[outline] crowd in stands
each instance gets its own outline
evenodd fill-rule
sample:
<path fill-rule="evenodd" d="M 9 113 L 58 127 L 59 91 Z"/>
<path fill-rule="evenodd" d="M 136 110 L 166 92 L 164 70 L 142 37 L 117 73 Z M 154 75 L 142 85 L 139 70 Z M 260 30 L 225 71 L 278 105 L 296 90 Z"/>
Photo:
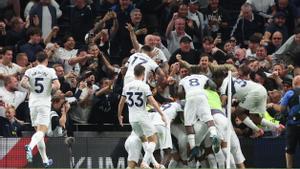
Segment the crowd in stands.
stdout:
<path fill-rule="evenodd" d="M 154 73 L 147 81 L 151 88 L 157 101 L 161 104 L 175 100 L 174 91 L 178 85 L 179 80 L 188 75 L 193 70 L 212 78 L 217 69 L 234 70 L 242 65 L 247 65 L 251 70 L 250 79 L 263 85 L 268 90 L 268 119 L 286 124 L 286 115 L 276 110 L 276 106 L 285 92 L 292 88 L 292 80 L 294 76 L 300 74 L 300 59 L 297 58 L 300 53 L 300 4 L 298 0 L 161 0 L 25 0 L 0 0 L 0 136 L 9 137 L 20 137 L 24 124 L 30 123 L 30 118 L 27 98 L 28 92 L 18 84 L 27 69 L 36 66 L 35 55 L 42 51 L 46 52 L 49 58 L 48 66 L 54 68 L 61 84 L 60 92 L 55 94 L 52 101 L 54 111 L 58 112 L 59 117 L 53 120 L 53 124 L 57 123 L 67 129 L 68 135 L 72 135 L 72 125 L 76 123 L 85 124 L 97 124 L 100 131 L 104 122 L 118 126 L 117 109 L 120 96 L 122 92 L 127 60 L 132 54 L 139 51 L 144 44 L 150 46 L 155 54 L 152 59 L 159 65 L 166 75 L 166 86 L 157 85 L 157 80 Z M 240 120 L 233 115 L 233 122 L 238 135 L 251 136 L 251 130 L 242 124 Z M 67 100 L 71 107 L 64 105 Z M 175 57 L 181 54 L 181 58 Z"/>

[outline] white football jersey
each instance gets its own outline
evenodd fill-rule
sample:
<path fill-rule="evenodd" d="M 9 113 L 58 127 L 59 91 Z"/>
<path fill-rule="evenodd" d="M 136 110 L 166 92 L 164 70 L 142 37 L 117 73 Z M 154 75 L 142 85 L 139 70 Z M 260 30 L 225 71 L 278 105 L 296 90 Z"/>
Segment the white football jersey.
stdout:
<path fill-rule="evenodd" d="M 25 72 L 25 76 L 29 77 L 29 81 L 31 88 L 30 87 L 29 103 L 29 107 L 36 106 L 51 106 L 51 99 L 52 81 L 57 79 L 57 77 L 54 69 L 53 68 L 49 68 L 43 65 L 36 65 L 38 66 L 29 69 Z"/>
<path fill-rule="evenodd" d="M 232 77 L 232 88 L 231 93 L 232 91 L 232 96 L 236 97 L 239 100 L 243 99 L 250 91 L 259 90 L 261 90 L 262 85 L 253 81 L 249 80 L 237 79 L 239 78 Z M 221 95 L 227 95 L 228 82 L 229 78 L 227 76 L 223 81 L 222 86 L 221 84 L 220 91 Z"/>
<path fill-rule="evenodd" d="M 159 67 L 156 62 L 152 60 L 149 56 L 143 53 L 136 53 L 132 55 L 131 55 L 129 59 L 128 60 L 127 67 L 127 71 L 125 75 L 125 78 L 130 77 L 134 77 L 134 70 L 135 66 L 140 64 L 144 66 L 145 68 L 145 77 L 144 81 L 146 81 L 148 73 L 151 71 L 154 71 Z"/>
<path fill-rule="evenodd" d="M 149 86 L 145 83 L 143 81 L 137 80 L 135 80 L 125 85 L 123 89 L 122 96 L 126 97 L 126 101 L 128 106 L 129 112 L 129 121 L 132 122 L 137 122 L 141 120 L 142 119 L 147 119 L 148 117 L 148 112 L 146 111 L 146 107 L 147 97 L 152 95 L 152 93 Z"/>
<path fill-rule="evenodd" d="M 177 115 L 177 112 L 182 111 L 181 105 L 176 102 L 170 102 L 172 103 L 168 103 L 161 105 L 160 109 L 161 109 L 168 119 L 168 121 L 171 121 L 175 119 Z M 149 116 L 154 125 L 162 125 L 166 124 L 162 121 L 161 115 L 157 112 L 152 112 L 154 113 L 149 113 Z"/>
<path fill-rule="evenodd" d="M 204 75 L 195 74 L 188 76 L 180 80 L 179 85 L 183 86 L 184 90 L 185 90 L 186 96 L 187 97 L 195 95 L 198 95 L 199 93 L 203 93 L 204 89 L 204 87 L 208 79 L 209 78 Z"/>

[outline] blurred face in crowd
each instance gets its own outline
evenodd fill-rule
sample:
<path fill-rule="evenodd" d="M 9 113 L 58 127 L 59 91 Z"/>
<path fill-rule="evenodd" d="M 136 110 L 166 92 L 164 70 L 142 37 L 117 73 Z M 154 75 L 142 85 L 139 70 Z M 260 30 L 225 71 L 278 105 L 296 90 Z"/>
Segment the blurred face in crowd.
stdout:
<path fill-rule="evenodd" d="M 39 44 L 41 41 L 41 35 L 39 34 L 35 34 L 31 36 L 30 35 L 30 39 L 31 43 L 35 44 Z"/>
<path fill-rule="evenodd" d="M 285 8 L 288 6 L 289 1 L 287 0 L 278 0 L 278 5 L 280 9 Z"/>
<path fill-rule="evenodd" d="M 59 77 L 63 77 L 64 75 L 64 68 L 62 66 L 58 66 L 54 68 L 56 72 L 56 75 Z"/>
<path fill-rule="evenodd" d="M 256 61 L 251 61 L 253 62 L 249 63 L 248 67 L 250 68 L 252 72 L 256 72 L 259 68 L 259 63 L 256 59 Z"/>
<path fill-rule="evenodd" d="M 145 38 L 145 45 L 150 45 L 148 46 L 155 47 L 156 46 L 155 39 L 155 37 L 154 36 L 150 34 L 151 35 L 147 35 Z"/>
<path fill-rule="evenodd" d="M 218 8 L 219 4 L 219 0 L 209 0 L 209 4 L 212 9 L 215 10 Z"/>
<path fill-rule="evenodd" d="M 188 7 L 190 8 L 188 8 L 190 12 L 195 13 L 198 9 L 199 11 L 199 4 L 197 3 L 192 4 L 190 3 Z"/>
<path fill-rule="evenodd" d="M 102 80 L 100 87 L 101 88 L 103 88 L 109 86 L 111 84 L 111 80 L 107 79 L 103 79 L 105 80 Z"/>
<path fill-rule="evenodd" d="M 2 62 L 5 64 L 10 64 L 12 62 L 13 56 L 13 51 L 11 50 L 7 50 L 3 56 Z"/>
<path fill-rule="evenodd" d="M 64 47 L 68 50 L 70 50 L 74 49 L 75 45 L 75 41 L 73 37 L 69 37 L 65 43 L 64 42 Z"/>
<path fill-rule="evenodd" d="M 187 68 L 183 67 L 181 67 L 179 71 L 180 78 L 183 78 L 189 75 L 189 72 Z"/>
<path fill-rule="evenodd" d="M 224 49 L 226 53 L 233 53 L 234 49 L 234 48 L 231 44 L 230 42 L 226 42 L 224 45 Z"/>
<path fill-rule="evenodd" d="M 207 40 L 205 41 L 204 41 L 202 45 L 205 53 L 211 53 L 212 49 L 213 49 L 214 45 L 213 43 Z"/>
<path fill-rule="evenodd" d="M 183 18 L 179 18 L 175 20 L 175 31 L 179 34 L 183 34 L 184 33 L 185 25 L 185 20 Z"/>
<path fill-rule="evenodd" d="M 18 55 L 16 62 L 19 66 L 24 67 L 26 67 L 27 66 L 29 62 L 28 63 L 28 58 L 26 54 L 27 53 L 22 53 L 22 55 L 21 53 L 19 57 Z"/>
<path fill-rule="evenodd" d="M 241 11 L 243 17 L 245 18 L 243 19 L 250 20 L 252 19 L 253 12 L 252 14 L 252 9 L 250 5 L 245 5 L 247 6 L 242 6 Z"/>
<path fill-rule="evenodd" d="M 100 52 L 100 51 L 97 45 L 93 45 L 89 47 L 88 53 L 93 55 L 94 56 L 98 56 Z"/>
<path fill-rule="evenodd" d="M 200 62 L 201 68 L 206 69 L 208 68 L 209 62 L 209 57 L 207 56 L 203 56 L 200 58 Z"/>
<path fill-rule="evenodd" d="M 274 32 L 271 40 L 274 46 L 278 47 L 281 46 L 283 39 L 282 33 L 278 31 L 276 32 Z"/>
<path fill-rule="evenodd" d="M 5 115 L 6 117 L 9 121 L 14 119 L 16 113 L 14 108 L 10 107 L 6 109 Z"/>
<path fill-rule="evenodd" d="M 255 53 L 259 45 L 259 43 L 253 42 L 250 41 L 248 47 L 251 51 L 251 52 Z"/>
<path fill-rule="evenodd" d="M 256 57 L 260 60 L 262 60 L 266 58 L 267 56 L 267 51 L 264 47 L 260 46 L 259 46 L 256 51 Z"/>
<path fill-rule="evenodd" d="M 278 17 L 277 16 L 274 20 L 274 23 L 277 25 L 281 27 L 284 26 L 285 22 L 286 24 L 286 18 L 282 16 Z"/>
<path fill-rule="evenodd" d="M 154 40 L 154 42 L 156 47 L 160 47 L 161 43 L 161 39 L 160 36 L 154 35 L 153 34 Z"/>
<path fill-rule="evenodd" d="M 86 80 L 87 84 L 91 86 L 94 84 L 95 84 L 95 76 L 94 75 L 90 75 Z"/>
<path fill-rule="evenodd" d="M 274 65 L 273 70 L 273 71 L 277 71 L 279 76 L 282 77 L 284 77 L 285 73 L 284 75 L 284 69 L 283 65 L 276 64 L 278 65 Z"/>
<path fill-rule="evenodd" d="M 300 44 L 300 33 L 296 34 L 295 35 L 295 42 L 298 44 Z"/>
<path fill-rule="evenodd" d="M 80 8 L 84 7 L 86 3 L 87 0 L 74 0 L 75 7 L 76 6 Z"/>
<path fill-rule="evenodd" d="M 190 42 L 181 42 L 180 44 L 180 48 L 182 52 L 189 52 L 191 50 L 191 46 Z"/>
<path fill-rule="evenodd" d="M 243 60 L 246 56 L 245 50 L 243 49 L 237 49 L 237 50 L 235 54 L 235 58 L 239 60 L 239 61 Z"/>
<path fill-rule="evenodd" d="M 279 103 L 280 100 L 282 95 L 282 92 L 277 90 L 272 90 L 274 91 L 270 91 L 268 92 L 269 100 L 270 102 L 275 103 Z"/>
<path fill-rule="evenodd" d="M 12 76 L 10 77 L 8 78 L 10 78 L 8 84 L 7 82 L 6 88 L 7 90 L 13 92 L 13 91 L 17 91 L 18 89 L 18 81 L 16 77 Z"/>
<path fill-rule="evenodd" d="M 178 16 L 181 17 L 185 18 L 187 16 L 188 12 L 188 5 L 184 4 L 181 4 L 178 9 Z"/>
<path fill-rule="evenodd" d="M 141 14 L 140 10 L 135 10 L 135 11 L 131 13 L 131 21 L 134 23 L 140 23 L 142 19 L 142 12 Z"/>
<path fill-rule="evenodd" d="M 22 18 L 18 17 L 15 17 L 11 19 L 11 25 L 13 30 L 18 31 L 23 30 L 25 26 L 25 23 Z"/>
<path fill-rule="evenodd" d="M 131 4 L 131 0 L 119 0 L 119 3 L 122 9 L 127 9 L 130 4 Z"/>
<path fill-rule="evenodd" d="M 255 74 L 255 78 L 254 81 L 261 84 L 262 85 L 263 85 L 265 81 L 264 77 L 261 76 L 257 74 Z"/>

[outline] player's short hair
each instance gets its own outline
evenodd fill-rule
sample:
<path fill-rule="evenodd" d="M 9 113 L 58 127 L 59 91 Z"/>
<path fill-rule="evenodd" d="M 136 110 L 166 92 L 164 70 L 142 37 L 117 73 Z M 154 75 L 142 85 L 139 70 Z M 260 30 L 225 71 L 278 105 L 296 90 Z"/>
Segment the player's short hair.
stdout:
<path fill-rule="evenodd" d="M 44 52 L 38 52 L 36 55 L 36 60 L 41 63 L 41 62 L 45 61 L 48 57 L 46 53 Z"/>
<path fill-rule="evenodd" d="M 134 70 L 134 74 L 137 78 L 138 77 L 144 74 L 145 70 L 145 67 L 140 64 L 139 64 L 135 66 Z"/>
<path fill-rule="evenodd" d="M 239 68 L 238 68 L 241 72 L 243 76 L 248 76 L 251 72 L 251 70 L 248 65 L 244 64 L 242 64 L 242 66 L 241 64 Z"/>
<path fill-rule="evenodd" d="M 148 45 L 145 45 L 141 47 L 141 51 L 144 52 L 150 52 L 154 49 L 152 47 Z"/>

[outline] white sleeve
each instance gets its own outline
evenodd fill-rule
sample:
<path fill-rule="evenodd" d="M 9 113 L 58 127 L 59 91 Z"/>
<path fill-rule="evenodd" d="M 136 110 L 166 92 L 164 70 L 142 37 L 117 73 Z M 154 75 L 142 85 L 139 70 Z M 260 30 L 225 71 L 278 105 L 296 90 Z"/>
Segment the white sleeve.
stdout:
<path fill-rule="evenodd" d="M 53 68 L 49 69 L 51 70 L 51 79 L 53 80 L 57 80 L 58 78 L 54 69 Z"/>
<path fill-rule="evenodd" d="M 153 72 L 154 71 L 159 67 L 156 62 L 151 59 L 149 59 L 149 62 L 150 68 Z"/>
<path fill-rule="evenodd" d="M 146 97 L 151 96 L 152 96 L 152 93 L 150 89 L 149 85 L 145 84 L 145 93 Z"/>
<path fill-rule="evenodd" d="M 220 94 L 222 95 L 226 95 L 226 92 L 228 84 L 228 78 L 225 78 L 223 81 L 223 82 L 220 88 Z"/>
<path fill-rule="evenodd" d="M 29 78 L 30 78 L 30 69 L 29 69 L 25 71 L 24 75 Z"/>

